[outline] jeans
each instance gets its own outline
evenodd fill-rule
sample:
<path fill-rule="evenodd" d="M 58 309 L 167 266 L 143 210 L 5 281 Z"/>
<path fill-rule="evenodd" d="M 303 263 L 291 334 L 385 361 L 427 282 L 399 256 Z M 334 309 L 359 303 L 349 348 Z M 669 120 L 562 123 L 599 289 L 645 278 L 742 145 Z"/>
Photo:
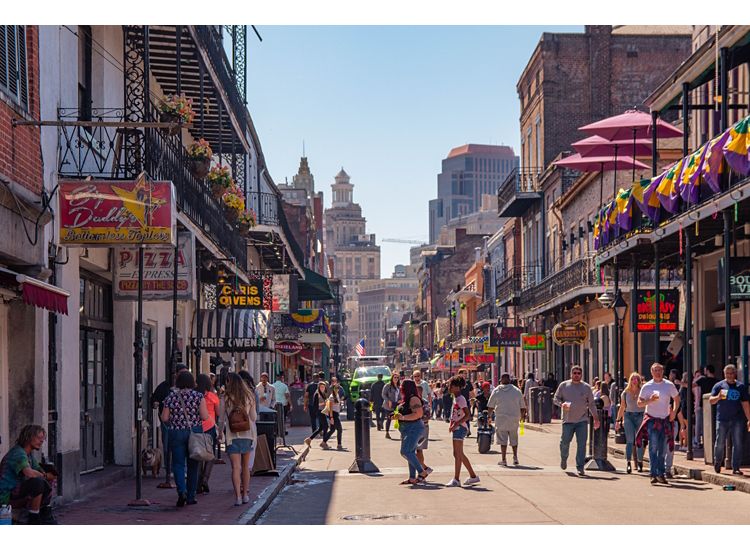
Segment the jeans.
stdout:
<path fill-rule="evenodd" d="M 169 438 L 169 444 L 172 455 L 172 469 L 178 494 L 187 494 L 188 501 L 195 500 L 196 495 L 200 462 L 190 459 L 188 455 L 188 441 L 191 431 L 188 429 L 170 429 Z M 199 425 L 191 430 L 202 434 L 202 427 Z M 186 461 L 187 463 L 187 484 L 186 481 Z"/>
<path fill-rule="evenodd" d="M 576 468 L 581 471 L 584 467 L 589 422 L 586 420 L 575 423 L 563 423 L 562 428 L 562 434 L 560 444 L 560 452 L 561 460 L 567 461 L 569 453 L 570 444 L 575 433 L 577 446 L 576 457 Z"/>
<path fill-rule="evenodd" d="M 664 476 L 666 463 L 665 449 L 668 442 L 663 431 L 658 431 L 654 429 L 655 419 L 650 419 L 647 424 L 648 434 L 648 440 L 650 467 L 650 473 L 651 477 Z M 668 419 L 664 420 L 668 422 Z"/>
<path fill-rule="evenodd" d="M 744 416 L 727 421 L 717 421 L 716 431 L 717 431 L 715 447 L 714 448 L 714 464 L 723 465 L 725 452 L 725 445 L 728 435 L 732 442 L 732 454 L 731 461 L 733 470 L 739 470 L 742 462 L 743 446 L 743 436 L 746 426 Z"/>
<path fill-rule="evenodd" d="M 642 412 L 625 412 L 623 425 L 626 439 L 626 459 L 630 462 L 635 442 L 636 434 L 642 422 L 644 413 Z M 636 448 L 636 457 L 637 462 L 643 462 L 644 448 Z"/>
<path fill-rule="evenodd" d="M 386 414 L 386 411 L 383 409 L 382 404 L 375 403 L 373 406 L 376 416 L 376 421 L 378 429 L 382 429 Z"/>
<path fill-rule="evenodd" d="M 696 422 L 695 420 L 694 441 L 695 444 L 701 444 L 701 439 L 703 435 L 703 408 L 699 407 L 695 409 L 695 414 Z"/>
<path fill-rule="evenodd" d="M 171 469 L 171 458 L 172 460 L 171 451 L 169 445 L 169 435 L 170 429 L 162 422 L 161 427 L 162 448 L 164 457 L 164 466 L 168 476 Z"/>
<path fill-rule="evenodd" d="M 399 422 L 399 430 L 401 434 L 401 444 L 400 453 L 407 461 L 409 468 L 409 479 L 416 478 L 417 473 L 422 473 L 423 469 L 417 457 L 416 452 L 418 442 L 424 431 L 424 425 L 422 420 L 408 422 Z"/>
<path fill-rule="evenodd" d="M 342 434 L 343 430 L 342 425 L 340 419 L 340 413 L 336 412 L 333 412 L 333 422 L 331 423 L 329 431 L 323 436 L 323 441 L 327 442 L 331 437 L 335 430 L 337 433 L 337 443 L 340 447 L 342 444 Z"/>
<path fill-rule="evenodd" d="M 318 434 L 323 434 L 324 438 L 328 429 L 328 420 L 326 416 L 322 412 L 318 411 L 316 417 L 316 428 L 311 435 L 309 439 L 314 439 Z"/>
<path fill-rule="evenodd" d="M 314 436 L 318 430 L 318 415 L 319 411 L 312 408 L 308 408 L 308 412 L 310 417 L 311 430 Z"/>

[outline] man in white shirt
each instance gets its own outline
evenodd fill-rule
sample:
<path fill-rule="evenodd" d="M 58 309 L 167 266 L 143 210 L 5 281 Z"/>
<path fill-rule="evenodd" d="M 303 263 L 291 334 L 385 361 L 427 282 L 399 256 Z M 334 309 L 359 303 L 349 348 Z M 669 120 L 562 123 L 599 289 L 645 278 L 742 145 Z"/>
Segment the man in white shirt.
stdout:
<path fill-rule="evenodd" d="M 269 382 L 269 374 L 264 372 L 260 376 L 261 381 L 256 388 L 256 396 L 260 407 L 274 408 L 276 402 L 275 391 L 274 387 Z"/>
<path fill-rule="evenodd" d="M 277 402 L 281 404 L 283 408 L 284 422 L 285 422 L 291 411 L 292 402 L 290 394 L 289 388 L 284 381 L 284 374 L 282 373 L 278 375 L 277 380 L 272 384 Z"/>
<path fill-rule="evenodd" d="M 673 383 L 663 378 L 664 368 L 660 363 L 654 363 L 651 367 L 652 380 L 642 386 L 637 403 L 640 408 L 645 406 L 648 434 L 651 484 L 661 483 L 668 484 L 665 475 L 665 444 L 672 447 L 674 443 L 673 423 L 680 405 L 679 392 Z M 672 400 L 672 405 L 670 408 L 670 400 Z"/>
<path fill-rule="evenodd" d="M 415 369 L 412 374 L 415 384 L 422 387 L 422 398 L 430 404 L 432 400 L 432 394 L 433 392 L 428 383 L 425 379 L 424 381 L 421 370 Z"/>

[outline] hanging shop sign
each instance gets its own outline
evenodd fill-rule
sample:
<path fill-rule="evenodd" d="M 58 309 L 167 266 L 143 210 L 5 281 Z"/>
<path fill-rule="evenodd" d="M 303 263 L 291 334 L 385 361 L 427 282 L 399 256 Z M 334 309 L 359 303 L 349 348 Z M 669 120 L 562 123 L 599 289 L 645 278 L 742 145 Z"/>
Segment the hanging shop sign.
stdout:
<path fill-rule="evenodd" d="M 295 313 L 297 310 L 297 287 L 296 276 L 288 274 L 272 274 L 272 311 L 279 313 Z"/>
<path fill-rule="evenodd" d="M 491 364 L 495 362 L 495 358 L 494 354 L 470 354 L 465 355 L 465 362 L 471 364 Z"/>
<path fill-rule="evenodd" d="M 217 301 L 219 309 L 226 309 L 230 308 L 241 309 L 255 309 L 270 310 L 272 306 L 272 282 L 273 280 L 271 275 L 265 275 L 257 277 L 251 277 L 249 284 L 237 281 L 217 284 Z"/>
<path fill-rule="evenodd" d="M 165 181 L 150 182 L 142 178 L 134 181 L 99 181 L 61 180 L 59 191 L 59 226 L 60 244 L 86 247 L 141 244 L 152 245 L 174 245 L 176 235 L 176 214 L 173 182 Z"/>
<path fill-rule="evenodd" d="M 730 296 L 732 301 L 746 301 L 750 300 L 750 258 L 746 257 L 732 257 L 729 262 L 730 270 Z M 724 304 L 724 258 L 720 258 L 718 268 L 718 280 L 719 292 L 718 303 Z"/>
<path fill-rule="evenodd" d="M 584 343 L 587 337 L 587 327 L 586 323 L 581 321 L 573 323 L 559 323 L 554 326 L 552 330 L 552 337 L 554 342 L 559 345 L 574 345 Z"/>
<path fill-rule="evenodd" d="M 144 248 L 143 299 L 148 301 L 173 300 L 175 247 L 149 247 Z M 114 252 L 114 283 L 113 294 L 115 300 L 137 300 L 138 296 L 139 255 L 136 247 L 117 247 Z M 194 287 L 193 276 L 195 272 L 194 255 L 194 237 L 191 232 L 181 231 L 178 235 L 177 258 L 178 265 L 177 300 L 194 300 Z"/>
<path fill-rule="evenodd" d="M 297 341 L 281 341 L 279 342 L 275 342 L 274 346 L 275 350 L 286 356 L 291 356 L 296 354 L 300 352 L 304 347 L 302 343 Z"/>
<path fill-rule="evenodd" d="M 543 333 L 523 333 L 521 336 L 521 346 L 522 350 L 533 351 L 546 350 L 546 335 Z"/>
<path fill-rule="evenodd" d="M 497 327 L 491 329 L 490 334 L 491 345 L 498 346 L 519 347 L 521 344 L 521 335 L 527 330 L 522 327 Z"/>
<path fill-rule="evenodd" d="M 631 312 L 631 319 L 633 330 L 640 332 L 654 332 L 656 320 L 655 305 L 655 289 L 639 289 L 631 291 L 631 303 L 635 306 L 630 308 Z M 673 332 L 678 330 L 679 308 L 680 297 L 677 289 L 660 290 L 660 331 L 667 332 Z"/>

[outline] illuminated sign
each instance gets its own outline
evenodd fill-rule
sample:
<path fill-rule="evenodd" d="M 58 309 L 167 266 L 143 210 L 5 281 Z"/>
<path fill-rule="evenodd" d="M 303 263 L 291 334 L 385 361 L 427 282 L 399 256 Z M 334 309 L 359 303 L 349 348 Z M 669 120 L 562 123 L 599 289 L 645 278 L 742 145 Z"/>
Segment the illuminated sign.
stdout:
<path fill-rule="evenodd" d="M 587 333 L 587 325 L 583 322 L 579 322 L 573 323 L 559 323 L 554 326 L 552 330 L 552 336 L 555 343 L 559 345 L 568 345 L 581 344 L 586 341 Z"/>
<path fill-rule="evenodd" d="M 521 344 L 522 350 L 534 351 L 545 350 L 546 348 L 546 335 L 543 333 L 522 333 L 521 336 Z"/>
<path fill-rule="evenodd" d="M 656 320 L 655 309 L 656 300 L 655 289 L 639 289 L 631 291 L 631 304 L 635 304 L 631 309 L 631 320 L 635 331 L 642 332 L 654 332 Z M 660 290 L 659 319 L 660 331 L 671 332 L 678 330 L 679 308 L 679 291 L 675 289 Z"/>

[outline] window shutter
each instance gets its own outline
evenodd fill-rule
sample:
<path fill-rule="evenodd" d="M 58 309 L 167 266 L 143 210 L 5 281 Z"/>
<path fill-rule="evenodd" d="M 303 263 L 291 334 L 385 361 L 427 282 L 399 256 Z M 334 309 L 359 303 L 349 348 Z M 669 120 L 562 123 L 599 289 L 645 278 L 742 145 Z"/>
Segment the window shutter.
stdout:
<path fill-rule="evenodd" d="M 26 37 L 25 26 L 18 26 L 17 29 L 18 51 L 18 75 L 19 83 L 18 92 L 20 103 L 28 110 L 28 83 L 27 66 L 26 43 Z"/>
<path fill-rule="evenodd" d="M 27 65 L 26 34 L 24 26 L 2 25 L 0 29 L 0 87 L 24 108 L 28 109 L 28 76 Z"/>
<path fill-rule="evenodd" d="M 7 58 L 8 54 L 7 39 L 6 35 L 8 27 L 3 25 L 4 26 L 0 26 L 0 86 L 4 89 L 8 89 L 8 73 Z"/>
<path fill-rule="evenodd" d="M 8 52 L 7 56 L 8 64 L 8 82 L 7 86 L 11 95 L 17 98 L 18 96 L 18 65 L 17 61 L 18 57 L 17 46 L 17 27 L 12 25 L 7 27 L 7 40 Z"/>

